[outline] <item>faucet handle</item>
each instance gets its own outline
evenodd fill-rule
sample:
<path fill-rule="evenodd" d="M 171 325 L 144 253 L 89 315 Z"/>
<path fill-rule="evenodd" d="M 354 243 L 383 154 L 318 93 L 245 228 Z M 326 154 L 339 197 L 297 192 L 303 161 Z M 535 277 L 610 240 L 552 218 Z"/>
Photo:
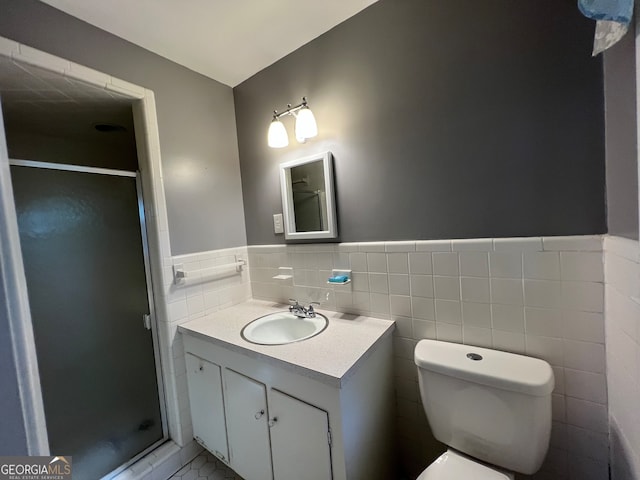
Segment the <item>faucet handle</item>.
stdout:
<path fill-rule="evenodd" d="M 307 311 L 308 316 L 313 318 L 315 315 L 314 305 L 319 306 L 320 306 L 320 303 L 318 302 L 310 302 L 308 308 L 306 309 Z"/>
<path fill-rule="evenodd" d="M 289 310 L 291 312 L 293 312 L 295 310 L 299 310 L 300 306 L 297 300 L 295 299 L 289 299 L 289 305 L 290 303 Z"/>

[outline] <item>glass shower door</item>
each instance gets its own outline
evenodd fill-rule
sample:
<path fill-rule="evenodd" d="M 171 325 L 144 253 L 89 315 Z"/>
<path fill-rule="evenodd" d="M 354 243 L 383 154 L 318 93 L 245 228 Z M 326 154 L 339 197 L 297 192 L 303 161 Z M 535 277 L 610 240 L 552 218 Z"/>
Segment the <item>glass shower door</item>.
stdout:
<path fill-rule="evenodd" d="M 74 479 L 97 479 L 114 470 L 165 438 L 165 434 L 152 331 L 144 327 L 143 318 L 150 310 L 140 213 L 135 174 L 113 175 L 11 165 L 11 172 L 34 331 L 51 455 L 73 455 Z"/>

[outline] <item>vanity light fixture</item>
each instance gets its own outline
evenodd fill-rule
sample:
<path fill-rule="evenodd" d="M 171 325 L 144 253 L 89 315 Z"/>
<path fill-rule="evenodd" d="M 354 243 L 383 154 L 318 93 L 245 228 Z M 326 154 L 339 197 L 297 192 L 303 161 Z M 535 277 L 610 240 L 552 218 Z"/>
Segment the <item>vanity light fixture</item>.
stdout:
<path fill-rule="evenodd" d="M 274 148 L 282 148 L 288 146 L 289 142 L 286 130 L 280 118 L 287 115 L 291 115 L 296 118 L 295 129 L 295 135 L 298 142 L 305 143 L 307 139 L 317 136 L 318 132 L 316 121 L 314 116 L 307 103 L 306 97 L 302 97 L 302 103 L 293 107 L 289 103 L 287 109 L 280 113 L 276 110 L 274 110 L 273 118 L 268 131 L 268 146 Z"/>

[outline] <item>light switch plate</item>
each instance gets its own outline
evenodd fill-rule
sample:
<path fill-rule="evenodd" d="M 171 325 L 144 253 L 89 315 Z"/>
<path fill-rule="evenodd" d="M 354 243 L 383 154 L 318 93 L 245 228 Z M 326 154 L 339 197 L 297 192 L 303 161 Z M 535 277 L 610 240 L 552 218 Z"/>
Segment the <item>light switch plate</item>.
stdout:
<path fill-rule="evenodd" d="M 279 234 L 280 234 L 284 233 L 283 218 L 283 214 L 273 214 L 274 233 Z"/>

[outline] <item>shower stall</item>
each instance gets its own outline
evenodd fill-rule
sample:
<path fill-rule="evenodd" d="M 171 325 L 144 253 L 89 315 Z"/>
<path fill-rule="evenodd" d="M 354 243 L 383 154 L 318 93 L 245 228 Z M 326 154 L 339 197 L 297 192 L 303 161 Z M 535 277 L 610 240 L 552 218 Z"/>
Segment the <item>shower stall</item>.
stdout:
<path fill-rule="evenodd" d="M 11 161 L 11 175 L 36 346 L 50 450 L 52 455 L 73 456 L 73 479 L 95 479 L 119 471 L 166 440 L 167 436 L 162 385 L 155 327 L 151 319 L 153 315 L 153 294 L 150 280 L 144 213 L 138 177 L 135 172 L 28 161 Z"/>

